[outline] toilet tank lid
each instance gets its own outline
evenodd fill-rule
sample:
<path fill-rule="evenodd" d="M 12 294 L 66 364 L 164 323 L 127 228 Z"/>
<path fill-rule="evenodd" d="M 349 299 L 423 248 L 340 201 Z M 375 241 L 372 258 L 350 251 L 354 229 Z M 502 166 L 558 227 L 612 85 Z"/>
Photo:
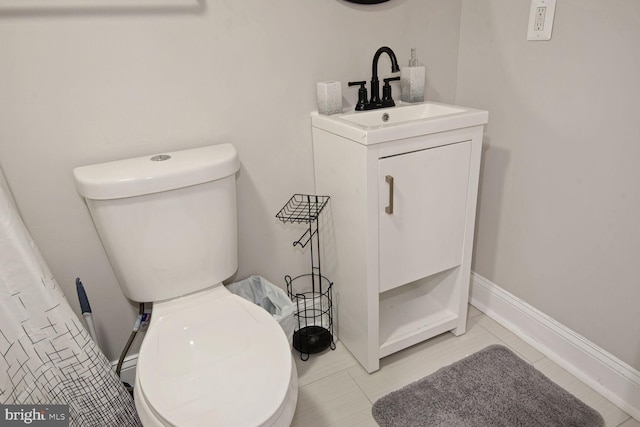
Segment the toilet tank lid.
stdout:
<path fill-rule="evenodd" d="M 239 161 L 237 153 L 232 144 L 223 144 L 146 156 L 78 167 L 73 170 L 77 191 L 87 199 L 100 200 L 124 198 L 166 191 L 216 180 L 232 175 L 239 169 Z"/>

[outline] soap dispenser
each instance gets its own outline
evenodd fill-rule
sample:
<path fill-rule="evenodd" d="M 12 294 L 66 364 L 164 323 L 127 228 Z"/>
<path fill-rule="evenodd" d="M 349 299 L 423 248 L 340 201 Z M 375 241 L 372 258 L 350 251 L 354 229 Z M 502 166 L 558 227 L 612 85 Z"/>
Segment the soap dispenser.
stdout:
<path fill-rule="evenodd" d="M 401 100 L 405 102 L 424 102 L 425 77 L 425 66 L 420 66 L 416 57 L 416 48 L 411 48 L 411 57 L 408 67 L 401 67 Z"/>

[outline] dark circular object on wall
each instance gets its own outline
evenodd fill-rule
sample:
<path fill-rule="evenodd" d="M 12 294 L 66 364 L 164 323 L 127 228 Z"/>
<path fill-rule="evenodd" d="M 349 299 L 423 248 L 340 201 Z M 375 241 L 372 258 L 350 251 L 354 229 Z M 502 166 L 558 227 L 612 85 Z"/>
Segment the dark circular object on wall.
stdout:
<path fill-rule="evenodd" d="M 376 4 L 388 1 L 390 0 L 346 0 L 353 3 L 364 4 Z"/>

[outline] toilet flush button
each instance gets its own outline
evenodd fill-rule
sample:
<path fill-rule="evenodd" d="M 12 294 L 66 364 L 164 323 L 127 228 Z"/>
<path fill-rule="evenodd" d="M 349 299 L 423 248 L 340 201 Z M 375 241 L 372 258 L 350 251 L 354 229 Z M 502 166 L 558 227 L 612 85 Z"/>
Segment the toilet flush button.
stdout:
<path fill-rule="evenodd" d="M 150 158 L 151 161 L 165 161 L 171 159 L 171 155 L 161 154 L 160 155 L 156 155 Z"/>

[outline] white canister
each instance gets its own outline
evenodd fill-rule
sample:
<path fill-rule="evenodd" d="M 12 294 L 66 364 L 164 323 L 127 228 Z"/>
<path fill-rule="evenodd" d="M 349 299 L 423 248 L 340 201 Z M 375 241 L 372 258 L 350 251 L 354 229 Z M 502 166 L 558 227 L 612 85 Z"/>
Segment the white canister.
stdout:
<path fill-rule="evenodd" d="M 401 100 L 405 102 L 424 102 L 425 80 L 426 75 L 424 66 L 415 66 L 411 67 L 401 67 Z"/>
<path fill-rule="evenodd" d="M 401 100 L 405 102 L 424 102 L 425 83 L 426 71 L 424 66 L 420 66 L 416 56 L 416 48 L 411 48 L 411 58 L 409 62 L 409 67 L 401 67 Z"/>
<path fill-rule="evenodd" d="M 325 81 L 317 83 L 317 101 L 318 111 L 320 114 L 329 115 L 342 113 L 342 86 L 340 81 Z"/>

